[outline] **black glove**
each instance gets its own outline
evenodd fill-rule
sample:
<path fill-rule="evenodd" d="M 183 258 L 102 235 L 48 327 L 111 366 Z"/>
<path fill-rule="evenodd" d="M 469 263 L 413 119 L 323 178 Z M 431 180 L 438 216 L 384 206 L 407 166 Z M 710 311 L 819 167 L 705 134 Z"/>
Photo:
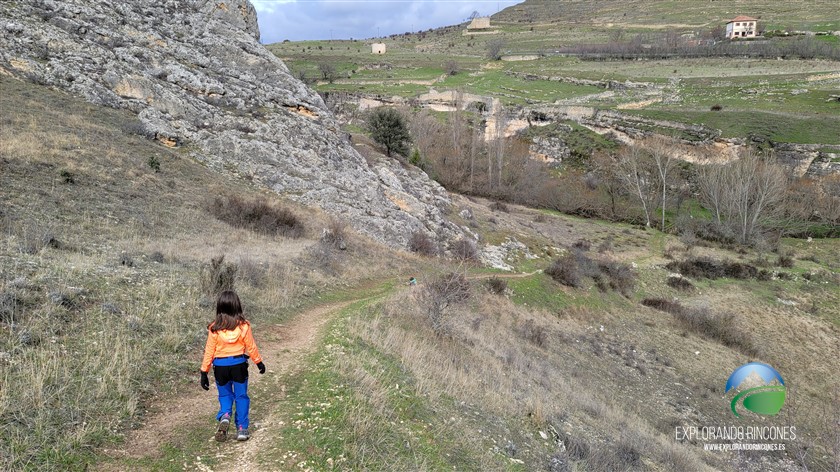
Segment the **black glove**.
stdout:
<path fill-rule="evenodd" d="M 206 372 L 201 371 L 200 374 L 200 383 L 201 387 L 205 390 L 209 390 L 209 384 L 208 373 Z"/>
<path fill-rule="evenodd" d="M 264 374 L 266 369 L 264 363 L 262 362 L 260 362 L 256 364 L 260 374 Z"/>

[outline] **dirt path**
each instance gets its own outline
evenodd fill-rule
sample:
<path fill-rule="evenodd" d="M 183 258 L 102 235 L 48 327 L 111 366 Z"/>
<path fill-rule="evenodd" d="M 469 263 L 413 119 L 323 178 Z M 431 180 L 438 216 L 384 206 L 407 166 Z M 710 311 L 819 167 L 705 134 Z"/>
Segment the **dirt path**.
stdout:
<path fill-rule="evenodd" d="M 317 306 L 297 316 L 286 324 L 278 324 L 256 332 L 256 337 L 267 367 L 266 375 L 259 375 L 255 367 L 251 369 L 249 390 L 259 389 L 263 392 L 273 392 L 281 398 L 286 394 L 282 379 L 302 366 L 304 357 L 316 347 L 322 329 L 332 314 L 359 300 L 350 300 Z M 214 387 L 207 391 L 199 389 L 197 374 L 194 387 L 156 405 L 143 426 L 129 434 L 122 448 L 104 451 L 115 459 L 126 458 L 137 459 L 158 455 L 163 447 L 177 442 L 174 437 L 179 431 L 200 419 L 214 416 L 218 408 L 217 396 Z M 279 426 L 279 420 L 274 413 L 261 414 L 271 403 L 258 397 L 252 404 L 252 437 L 248 442 L 238 443 L 229 439 L 230 447 L 224 447 L 216 457 L 222 463 L 217 470 L 229 470 L 248 471 L 259 470 L 256 465 L 256 454 L 266 442 L 275 436 L 267 433 Z M 114 463 L 100 464 L 97 470 L 109 471 L 122 470 L 121 465 L 119 460 Z M 196 470 L 213 470 L 200 463 L 189 464 L 188 468 Z M 208 441 L 212 440 L 214 430 L 208 429 L 207 433 Z M 235 469 L 230 469 L 226 463 L 235 461 Z"/>
<path fill-rule="evenodd" d="M 271 411 L 271 405 L 286 394 L 286 387 L 283 380 L 304 366 L 304 358 L 317 347 L 324 326 L 333 314 L 363 298 L 316 306 L 298 315 L 287 323 L 256 330 L 257 340 L 268 369 L 265 375 L 258 375 L 256 368 L 251 369 L 249 387 L 255 400 L 251 408 L 251 440 L 241 443 L 230 439 L 215 456 L 220 465 L 212 469 L 199 461 L 183 464 L 185 469 L 209 471 L 216 470 L 259 471 L 258 452 L 266 449 L 276 440 L 284 420 L 277 411 Z M 199 388 L 197 374 L 195 381 L 176 395 L 172 394 L 153 406 L 143 425 L 130 433 L 121 448 L 103 451 L 116 461 L 97 464 L 93 470 L 108 471 L 122 471 L 125 463 L 119 459 L 140 459 L 160 456 L 164 447 L 179 443 L 177 436 L 198 422 L 206 423 L 205 419 L 214 416 L 218 408 L 217 396 L 214 387 L 207 392 Z M 469 279 L 485 279 L 495 277 L 507 279 L 528 277 L 540 271 L 527 273 L 472 275 Z M 209 427 L 206 433 L 208 443 L 212 441 L 214 430 Z"/>
<path fill-rule="evenodd" d="M 494 277 L 502 279 L 506 279 L 525 278 L 542 272 L 542 270 L 536 270 L 529 273 L 523 273 L 505 274 L 501 273 L 485 274 L 474 275 L 466 278 L 473 280 L 478 279 L 489 279 Z"/>

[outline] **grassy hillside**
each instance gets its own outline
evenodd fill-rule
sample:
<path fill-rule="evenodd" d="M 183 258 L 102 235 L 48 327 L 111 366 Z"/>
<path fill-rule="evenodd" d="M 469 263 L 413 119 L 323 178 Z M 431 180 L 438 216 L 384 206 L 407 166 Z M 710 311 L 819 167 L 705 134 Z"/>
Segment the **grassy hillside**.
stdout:
<path fill-rule="evenodd" d="M 123 111 L 99 108 L 45 88 L 4 78 L 0 79 L 2 235 L 0 247 L 0 417 L 7 419 L 0 433 L 0 462 L 8 470 L 550 470 L 740 470 L 748 464 L 773 471 L 806 462 L 811 470 L 829 470 L 837 464 L 836 376 L 831 360 L 840 356 L 840 248 L 837 240 L 784 240 L 773 251 L 696 245 L 656 231 L 513 206 L 490 208 L 489 201 L 455 196 L 451 219 L 481 235 L 482 244 L 518 240 L 536 259 L 521 252 L 507 260 L 517 270 L 507 274 L 474 265 L 393 252 L 348 232 L 345 252 L 320 239 L 323 227 L 341 228 L 317 211 L 277 200 L 241 179 L 212 172 L 190 158 L 190 147 L 170 150 L 135 134 L 137 118 Z M 199 390 L 195 373 L 211 309 L 209 260 L 222 254 L 237 267 L 236 279 L 270 372 L 253 378 L 252 439 L 245 444 L 212 442 L 215 393 Z M 674 440 L 674 427 L 734 423 L 723 387 L 734 367 L 751 360 L 767 361 L 783 374 L 790 396 L 779 417 L 747 417 L 742 424 L 796 425 L 799 440 L 786 442 L 788 453 L 711 454 L 698 442 Z M 216 195 L 285 206 L 306 228 L 299 239 L 228 225 L 208 202 Z M 689 288 L 669 286 L 670 264 L 699 257 L 748 264 L 764 271 L 746 279 L 688 276 Z M 466 275 L 457 299 L 437 311 L 432 296 L 439 276 L 452 271 Z M 579 279 L 570 287 L 542 272 L 576 247 L 582 251 L 572 267 Z M 412 275 L 420 281 L 414 289 L 403 283 Z M 489 277 L 501 278 L 490 291 Z"/>
<path fill-rule="evenodd" d="M 638 28 L 660 28 L 670 24 L 684 26 L 712 26 L 741 15 L 745 15 L 757 18 L 769 25 L 768 29 L 783 28 L 819 31 L 836 31 L 840 25 L 836 19 L 835 7 L 828 2 L 818 1 L 803 3 L 789 3 L 776 0 L 737 0 L 726 2 L 678 2 L 666 0 L 611 0 L 596 2 L 588 2 L 584 0 L 527 0 L 519 4 L 507 8 L 491 17 L 500 21 L 520 23 L 539 23 L 546 22 L 622 26 Z"/>
<path fill-rule="evenodd" d="M 335 290 L 382 270 L 376 260 L 337 281 L 333 271 L 370 250 L 386 255 L 389 251 L 353 235 L 342 255 L 323 247 L 317 240 L 330 220 L 317 211 L 284 203 L 241 179 L 217 174 L 190 158 L 190 147 L 170 150 L 136 134 L 140 124 L 132 113 L 98 107 L 45 88 L 0 76 L 0 202 L 0 402 L 0 466 L 5 470 L 86 470 L 100 448 L 122 443 L 125 432 L 136 426 L 161 399 L 194 387 L 207 325 L 213 315 L 209 291 L 209 259 L 223 255 L 237 268 L 236 286 L 243 296 L 248 316 L 259 328 L 279 321 L 326 289 Z M 209 204 L 218 195 L 288 207 L 305 227 L 302 237 L 295 239 L 231 226 L 217 219 Z M 399 258 L 386 263 L 399 266 Z"/>
<path fill-rule="evenodd" d="M 767 29 L 830 31 L 840 30 L 840 23 L 824 20 L 834 15 L 827 1 L 804 7 L 775 2 L 750 1 L 692 4 L 661 1 L 632 3 L 623 2 L 529 1 L 494 15 L 490 34 L 466 33 L 465 24 L 377 39 L 387 45 L 386 55 L 371 55 L 370 41 L 348 40 L 288 42 L 269 45 L 269 49 L 283 59 L 295 73 L 311 80 L 320 92 L 338 91 L 409 98 L 431 90 L 458 90 L 498 98 L 506 106 L 570 105 L 617 110 L 648 110 L 684 123 L 705 124 L 721 129 L 725 137 L 754 135 L 781 142 L 840 144 L 840 114 L 836 97 L 840 72 L 840 63 L 814 51 L 829 51 L 835 58 L 840 50 L 837 36 L 800 36 L 739 44 L 722 44 L 717 47 L 743 46 L 719 57 L 684 57 L 631 60 L 594 58 L 585 48 L 636 48 L 630 57 L 649 48 L 675 47 L 709 39 L 712 30 L 725 24 L 723 20 L 742 13 L 761 17 Z M 779 48 L 777 53 L 756 57 L 740 50 L 751 45 Z M 498 42 L 503 60 L 488 60 L 488 49 Z M 701 114 L 719 105 L 719 112 L 711 118 Z M 322 65 L 332 66 L 335 74 L 321 74 Z M 758 118 L 745 120 L 743 115 L 753 113 Z M 627 81 L 634 82 L 628 89 L 620 85 Z M 811 51 L 799 55 L 794 50 Z"/>

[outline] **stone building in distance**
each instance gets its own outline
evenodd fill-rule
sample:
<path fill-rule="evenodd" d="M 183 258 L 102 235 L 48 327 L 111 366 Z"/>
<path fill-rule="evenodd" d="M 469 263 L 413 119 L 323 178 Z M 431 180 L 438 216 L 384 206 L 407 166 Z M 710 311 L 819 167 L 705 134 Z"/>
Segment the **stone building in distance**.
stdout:
<path fill-rule="evenodd" d="M 741 15 L 727 22 L 725 36 L 728 39 L 743 38 L 753 38 L 757 36 L 757 19 Z"/>

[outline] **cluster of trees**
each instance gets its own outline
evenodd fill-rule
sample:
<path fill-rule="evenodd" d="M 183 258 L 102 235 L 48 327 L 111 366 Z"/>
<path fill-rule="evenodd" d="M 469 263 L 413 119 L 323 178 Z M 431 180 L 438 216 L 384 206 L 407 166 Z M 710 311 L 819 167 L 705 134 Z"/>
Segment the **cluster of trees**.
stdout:
<path fill-rule="evenodd" d="M 624 41 L 622 36 L 618 36 L 617 40 L 606 43 L 573 45 L 559 48 L 559 52 L 594 57 L 606 57 L 616 59 L 685 57 L 729 57 L 774 58 L 781 57 L 810 59 L 821 58 L 840 60 L 840 48 L 828 42 L 809 37 L 794 38 L 769 41 L 752 41 L 718 42 L 717 33 L 706 35 L 700 35 L 694 38 L 684 38 L 672 32 L 653 37 L 646 35 L 636 35 L 628 41 Z"/>
<path fill-rule="evenodd" d="M 369 128 L 375 140 L 385 146 L 387 152 L 408 156 L 410 142 L 415 145 L 412 161 L 449 190 L 537 207 L 549 208 L 571 214 L 629 222 L 727 243 L 753 244 L 782 234 L 840 236 L 840 175 L 818 179 L 791 177 L 788 169 L 777 162 L 772 155 L 747 150 L 738 158 L 726 163 L 689 164 L 675 157 L 675 140 L 657 136 L 622 148 L 616 152 L 596 151 L 590 159 L 576 167 L 566 166 L 561 173 L 551 171 L 545 164 L 530 157 L 529 142 L 520 138 L 503 136 L 504 120 L 498 115 L 488 141 L 485 137 L 488 125 L 479 115 L 467 114 L 459 107 L 443 121 L 426 110 L 415 112 L 409 120 L 394 109 L 378 109 L 369 116 Z"/>

